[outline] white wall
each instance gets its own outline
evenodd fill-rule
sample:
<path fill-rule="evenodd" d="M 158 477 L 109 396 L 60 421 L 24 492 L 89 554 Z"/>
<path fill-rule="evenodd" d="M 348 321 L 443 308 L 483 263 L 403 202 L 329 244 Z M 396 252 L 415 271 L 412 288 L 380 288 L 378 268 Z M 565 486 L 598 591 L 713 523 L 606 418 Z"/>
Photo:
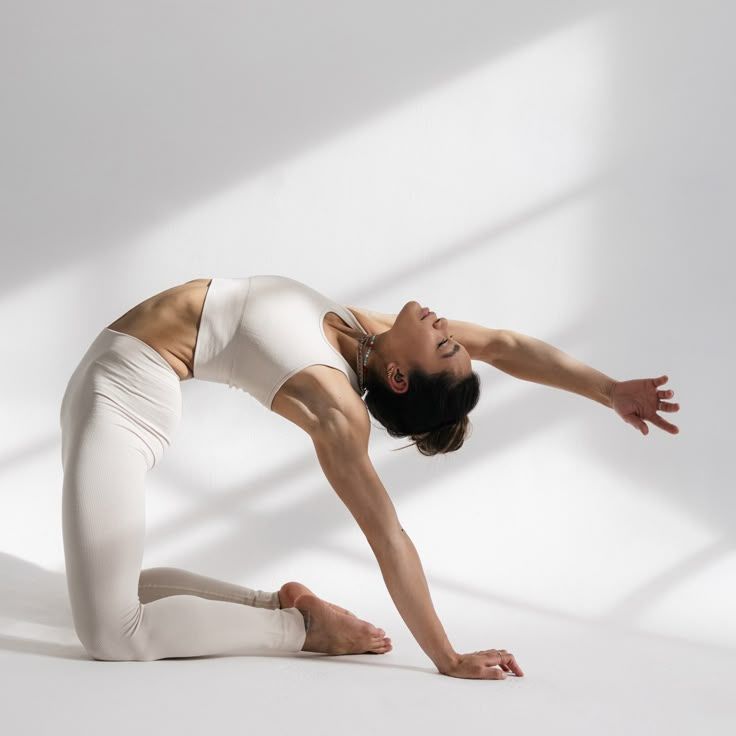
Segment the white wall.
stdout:
<path fill-rule="evenodd" d="M 576 622 L 722 646 L 736 646 L 734 499 L 732 473 L 732 262 L 736 108 L 732 5 L 724 1 L 556 2 L 313 2 L 107 3 L 78 1 L 11 3 L 2 23 L 2 264 L 0 271 L 0 621 L 4 635 L 37 625 L 68 631 L 64 586 L 60 515 L 61 474 L 58 411 L 67 378 L 98 331 L 141 299 L 190 278 L 275 272 L 301 279 L 344 303 L 395 312 L 410 298 L 429 303 L 439 314 L 535 334 L 619 379 L 668 374 L 682 408 L 676 438 L 654 430 L 646 439 L 600 406 L 569 394 L 517 381 L 480 364 L 484 395 L 472 415 L 474 434 L 459 453 L 429 460 L 374 431 L 372 457 L 423 560 L 438 609 L 457 648 L 509 648 L 549 622 Z M 242 393 L 191 380 L 183 385 L 184 414 L 175 445 L 149 478 L 147 565 L 174 565 L 266 589 L 301 578 L 325 595 L 402 628 L 360 531 L 323 479 L 307 437 Z M 494 610 L 488 641 L 469 638 L 455 612 L 465 604 Z"/>

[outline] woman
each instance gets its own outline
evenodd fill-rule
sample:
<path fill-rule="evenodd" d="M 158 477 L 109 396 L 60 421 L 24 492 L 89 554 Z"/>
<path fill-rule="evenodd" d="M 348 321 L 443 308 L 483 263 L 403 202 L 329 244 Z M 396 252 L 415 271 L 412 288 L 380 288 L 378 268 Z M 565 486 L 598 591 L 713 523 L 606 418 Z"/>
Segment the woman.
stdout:
<path fill-rule="evenodd" d="M 288 582 L 275 592 L 253 590 L 173 568 L 141 569 L 145 524 L 144 478 L 162 457 L 181 415 L 181 382 L 193 378 L 227 384 L 251 393 L 258 401 L 308 433 L 327 480 L 351 512 L 371 545 L 394 603 L 418 643 L 444 675 L 468 678 L 503 679 L 506 672 L 524 675 L 512 654 L 496 648 L 463 655 L 454 651 L 433 608 L 421 562 L 368 455 L 370 412 L 394 437 L 410 437 L 421 454 L 429 455 L 459 450 L 469 429 L 468 415 L 479 399 L 479 378 L 472 370 L 472 360 L 482 360 L 516 377 L 572 391 L 611 407 L 626 421 L 647 435 L 646 420 L 673 434 L 679 430 L 656 413 L 678 411 L 678 405 L 664 401 L 674 394 L 659 388 L 668 378 L 617 382 L 540 341 L 512 332 L 444 319 L 412 300 L 396 316 L 343 306 L 302 283 L 286 277 L 261 275 L 237 279 L 199 279 L 168 289 L 139 304 L 100 332 L 71 377 L 62 402 L 63 528 L 67 578 L 75 628 L 88 654 L 100 660 L 148 660 L 261 650 L 308 651 L 332 654 L 390 652 L 392 643 L 383 630 L 320 598 L 299 582 Z"/>

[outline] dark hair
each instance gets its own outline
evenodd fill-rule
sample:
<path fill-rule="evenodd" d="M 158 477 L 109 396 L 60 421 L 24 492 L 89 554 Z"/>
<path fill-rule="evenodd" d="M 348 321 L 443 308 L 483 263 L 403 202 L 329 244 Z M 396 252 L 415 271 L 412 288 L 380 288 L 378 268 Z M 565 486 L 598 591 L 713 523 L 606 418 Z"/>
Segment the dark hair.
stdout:
<path fill-rule="evenodd" d="M 365 403 L 372 416 L 384 426 L 390 436 L 398 438 L 410 436 L 420 453 L 427 456 L 459 450 L 466 438 L 470 424 L 467 414 L 476 406 L 480 396 L 480 380 L 478 374 L 474 372 L 462 379 L 456 379 L 447 371 L 435 374 L 429 374 L 415 367 L 408 375 L 409 389 L 402 394 L 393 391 L 370 367 L 365 380 L 366 389 Z"/>

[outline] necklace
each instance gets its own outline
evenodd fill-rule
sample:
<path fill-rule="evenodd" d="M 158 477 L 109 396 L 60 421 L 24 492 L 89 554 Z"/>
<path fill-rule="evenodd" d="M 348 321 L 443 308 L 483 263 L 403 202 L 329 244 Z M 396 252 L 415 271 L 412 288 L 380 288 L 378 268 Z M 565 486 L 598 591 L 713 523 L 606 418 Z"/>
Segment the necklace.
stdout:
<path fill-rule="evenodd" d="M 363 396 L 366 390 L 364 384 L 364 372 L 371 351 L 377 335 L 365 335 L 359 339 L 356 360 L 360 395 Z M 370 344 L 365 352 L 366 345 L 370 340 Z"/>

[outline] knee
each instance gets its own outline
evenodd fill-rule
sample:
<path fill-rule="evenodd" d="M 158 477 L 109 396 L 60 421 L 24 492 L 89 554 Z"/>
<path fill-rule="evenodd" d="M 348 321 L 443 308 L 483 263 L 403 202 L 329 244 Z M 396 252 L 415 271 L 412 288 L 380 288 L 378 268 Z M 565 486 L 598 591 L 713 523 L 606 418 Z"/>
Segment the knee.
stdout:
<path fill-rule="evenodd" d="M 76 631 L 85 650 L 93 659 L 103 661 L 148 661 L 153 658 L 147 656 L 137 637 L 127 634 L 118 628 L 100 622 Z"/>

